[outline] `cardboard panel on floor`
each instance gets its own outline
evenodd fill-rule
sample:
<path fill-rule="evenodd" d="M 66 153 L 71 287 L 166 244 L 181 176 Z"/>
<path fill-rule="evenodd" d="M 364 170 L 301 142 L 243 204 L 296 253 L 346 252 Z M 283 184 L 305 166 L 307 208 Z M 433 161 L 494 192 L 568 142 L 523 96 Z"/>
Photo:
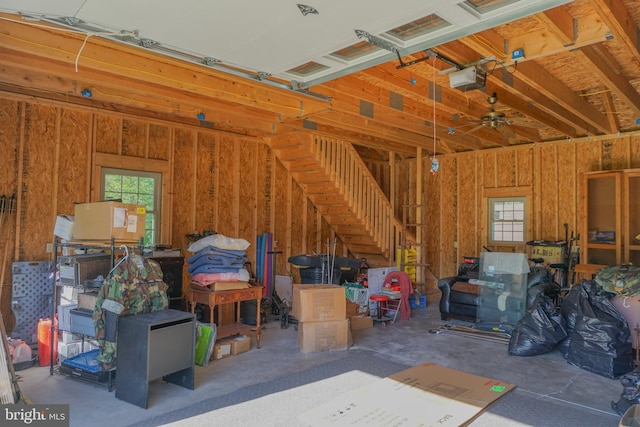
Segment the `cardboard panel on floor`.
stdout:
<path fill-rule="evenodd" d="M 396 425 L 409 426 L 456 426 L 465 425 L 478 416 L 499 399 L 515 388 L 515 385 L 447 368 L 429 363 L 425 363 L 384 378 L 358 390 L 338 397 L 331 401 L 301 415 L 299 419 L 310 426 L 364 426 L 368 427 Z"/>

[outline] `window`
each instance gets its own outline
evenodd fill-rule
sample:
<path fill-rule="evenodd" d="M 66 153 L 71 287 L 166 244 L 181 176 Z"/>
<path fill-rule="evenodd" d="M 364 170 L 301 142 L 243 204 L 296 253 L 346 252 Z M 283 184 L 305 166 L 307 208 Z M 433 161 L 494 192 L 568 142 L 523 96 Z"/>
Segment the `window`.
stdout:
<path fill-rule="evenodd" d="M 489 243 L 525 243 L 525 232 L 526 228 L 525 219 L 525 203 L 526 199 L 523 197 L 507 197 L 503 198 L 489 198 Z"/>
<path fill-rule="evenodd" d="M 101 200 L 120 200 L 124 203 L 141 205 L 146 207 L 145 242 L 145 246 L 150 246 L 155 244 L 159 234 L 159 219 L 161 215 L 160 209 L 161 205 L 161 174 L 159 173 L 109 168 L 102 168 L 102 179 Z"/>

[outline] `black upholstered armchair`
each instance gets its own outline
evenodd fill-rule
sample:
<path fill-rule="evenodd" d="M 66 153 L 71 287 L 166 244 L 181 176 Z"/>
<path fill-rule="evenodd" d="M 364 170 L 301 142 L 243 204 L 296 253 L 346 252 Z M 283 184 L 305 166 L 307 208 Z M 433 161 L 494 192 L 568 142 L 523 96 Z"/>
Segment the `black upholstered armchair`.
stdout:
<path fill-rule="evenodd" d="M 444 278 L 439 280 L 437 284 L 441 292 L 441 297 L 439 305 L 442 320 L 457 319 L 472 322 L 476 321 L 477 308 L 479 296 L 479 286 L 468 281 L 477 277 L 477 269 L 469 271 L 468 266 L 467 269 L 459 269 L 458 275 Z M 527 308 L 535 301 L 536 296 L 541 293 L 555 299 L 560 291 L 560 287 L 552 281 L 551 273 L 549 269 L 542 267 L 532 267 L 528 277 Z"/>

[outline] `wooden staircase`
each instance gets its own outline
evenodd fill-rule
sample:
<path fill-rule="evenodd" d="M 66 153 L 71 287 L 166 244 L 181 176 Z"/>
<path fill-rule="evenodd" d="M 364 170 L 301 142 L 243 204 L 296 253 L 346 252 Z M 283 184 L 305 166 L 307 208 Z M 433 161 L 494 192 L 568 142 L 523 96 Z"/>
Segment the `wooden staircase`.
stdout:
<path fill-rule="evenodd" d="M 367 258 L 368 264 L 378 266 L 395 265 L 395 247 L 401 241 L 403 229 L 402 224 L 395 218 L 391 204 L 352 145 L 347 142 L 312 134 L 293 133 L 270 141 L 270 147 L 318 210 L 355 258 Z"/>

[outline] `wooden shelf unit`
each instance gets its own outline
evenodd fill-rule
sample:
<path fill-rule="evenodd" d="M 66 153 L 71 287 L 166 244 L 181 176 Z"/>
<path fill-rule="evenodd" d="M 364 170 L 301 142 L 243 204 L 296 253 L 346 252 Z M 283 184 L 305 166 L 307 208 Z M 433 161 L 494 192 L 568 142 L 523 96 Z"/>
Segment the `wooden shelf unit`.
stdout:
<path fill-rule="evenodd" d="M 640 169 L 624 169 L 625 170 L 589 172 L 583 174 L 582 186 L 582 223 L 580 248 L 581 252 L 581 262 L 585 264 L 593 264 L 612 265 L 628 263 L 640 264 L 640 241 L 634 238 L 640 234 Z"/>

